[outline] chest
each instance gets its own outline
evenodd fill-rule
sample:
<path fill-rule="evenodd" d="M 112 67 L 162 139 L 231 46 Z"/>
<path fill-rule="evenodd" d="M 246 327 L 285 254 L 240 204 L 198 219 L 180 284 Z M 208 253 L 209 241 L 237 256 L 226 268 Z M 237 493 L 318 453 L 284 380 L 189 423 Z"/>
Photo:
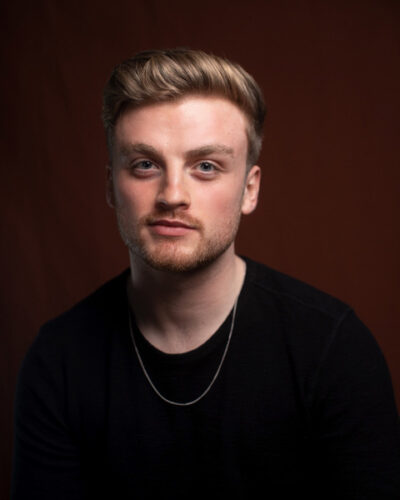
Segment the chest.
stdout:
<path fill-rule="evenodd" d="M 114 379 L 110 388 L 104 453 L 119 484 L 124 484 L 127 489 L 148 490 L 150 484 L 162 484 L 164 488 L 174 488 L 178 484 L 198 484 L 200 489 L 218 485 L 225 486 L 229 484 L 235 492 L 260 484 L 268 477 L 270 482 L 278 487 L 286 481 L 287 470 L 300 471 L 305 460 L 306 428 L 304 417 L 291 377 L 290 369 L 281 363 L 279 369 L 268 361 L 268 356 L 264 356 L 264 362 L 260 364 L 259 355 L 236 356 L 234 350 L 224 364 L 220 374 L 205 397 L 192 406 L 182 407 L 170 405 L 161 400 L 151 387 L 139 366 L 132 364 L 129 370 L 121 370 L 120 376 Z M 173 399 L 188 400 L 198 395 L 202 387 L 206 387 L 213 373 L 207 369 L 199 378 L 192 377 L 191 370 L 167 370 L 152 373 L 155 383 Z M 296 483 L 299 477 L 295 473 L 290 476 L 292 482 Z M 174 384 L 184 389 L 174 393 Z"/>

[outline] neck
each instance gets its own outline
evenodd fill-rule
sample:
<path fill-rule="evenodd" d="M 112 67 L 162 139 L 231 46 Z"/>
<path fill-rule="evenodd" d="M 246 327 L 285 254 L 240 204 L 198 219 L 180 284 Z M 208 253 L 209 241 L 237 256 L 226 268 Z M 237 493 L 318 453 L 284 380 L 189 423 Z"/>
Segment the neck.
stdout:
<path fill-rule="evenodd" d="M 140 330 L 147 340 L 160 350 L 171 353 L 185 352 L 194 349 L 206 341 L 221 325 L 231 310 L 242 286 L 245 274 L 245 263 L 234 253 L 233 245 L 226 252 L 212 263 L 205 267 L 189 273 L 172 273 L 153 269 L 136 256 L 131 256 L 131 277 L 128 288 L 129 299 Z"/>

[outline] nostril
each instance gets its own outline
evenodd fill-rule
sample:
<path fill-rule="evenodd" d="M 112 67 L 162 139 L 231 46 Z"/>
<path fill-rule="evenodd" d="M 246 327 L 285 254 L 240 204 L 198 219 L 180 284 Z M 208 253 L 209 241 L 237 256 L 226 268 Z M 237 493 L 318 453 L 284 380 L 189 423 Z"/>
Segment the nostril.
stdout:
<path fill-rule="evenodd" d="M 180 186 L 178 187 L 168 187 L 160 191 L 157 197 L 156 203 L 160 206 L 170 208 L 189 205 L 190 199 L 188 192 Z"/>
<path fill-rule="evenodd" d="M 183 200 L 183 199 L 176 200 L 164 198 L 159 197 L 161 198 L 158 198 L 156 204 L 160 207 L 164 209 L 173 209 L 179 207 L 187 206 L 189 205 L 188 201 Z"/>

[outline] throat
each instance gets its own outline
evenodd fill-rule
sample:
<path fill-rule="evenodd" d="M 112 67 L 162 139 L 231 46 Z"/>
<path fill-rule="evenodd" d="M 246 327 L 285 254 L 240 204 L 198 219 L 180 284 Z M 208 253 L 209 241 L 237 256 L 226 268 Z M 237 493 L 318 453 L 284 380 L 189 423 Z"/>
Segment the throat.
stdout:
<path fill-rule="evenodd" d="M 207 275 L 197 276 L 190 280 L 177 281 L 175 277 L 171 277 L 169 284 L 165 282 L 150 286 L 138 287 L 130 278 L 128 282 L 128 299 L 138 328 L 146 340 L 160 351 L 170 354 L 179 354 L 188 352 L 197 348 L 209 340 L 224 322 L 231 312 L 242 287 L 245 278 L 246 266 L 243 260 L 235 256 L 234 265 L 226 269 L 216 269 Z"/>

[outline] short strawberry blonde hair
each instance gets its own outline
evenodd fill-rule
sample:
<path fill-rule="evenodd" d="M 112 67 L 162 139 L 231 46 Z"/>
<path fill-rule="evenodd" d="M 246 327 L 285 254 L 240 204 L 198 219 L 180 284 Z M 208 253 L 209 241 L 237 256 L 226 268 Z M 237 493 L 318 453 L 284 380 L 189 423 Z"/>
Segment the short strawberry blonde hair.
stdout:
<path fill-rule="evenodd" d="M 112 150 L 114 129 L 118 119 L 124 111 L 149 104 L 170 101 L 192 94 L 200 95 L 219 96 L 227 99 L 239 107 L 248 119 L 248 127 L 247 131 L 248 145 L 247 162 L 249 167 L 256 164 L 261 150 L 263 129 L 266 110 L 262 93 L 254 79 L 241 66 L 224 58 L 196 50 L 178 48 L 166 50 L 151 50 L 138 53 L 115 67 L 104 89 L 102 114 L 110 155 Z"/>

